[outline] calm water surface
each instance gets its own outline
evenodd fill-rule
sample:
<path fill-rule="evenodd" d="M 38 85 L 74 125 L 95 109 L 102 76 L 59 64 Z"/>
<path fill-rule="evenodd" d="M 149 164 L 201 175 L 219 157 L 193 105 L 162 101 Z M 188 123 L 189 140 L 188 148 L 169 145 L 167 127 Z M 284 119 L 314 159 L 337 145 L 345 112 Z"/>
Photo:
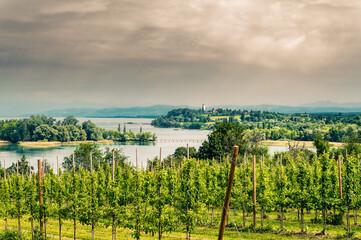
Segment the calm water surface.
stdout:
<path fill-rule="evenodd" d="M 81 122 L 90 120 L 98 126 L 108 130 L 117 130 L 119 123 L 122 132 L 124 125 L 129 130 L 133 130 L 136 134 L 140 129 L 142 127 L 143 132 L 149 131 L 156 134 L 158 138 L 157 142 L 138 144 L 140 143 L 117 143 L 100 145 L 100 147 L 103 151 L 106 147 L 113 148 L 122 148 L 124 153 L 128 157 L 128 161 L 135 163 L 135 153 L 137 148 L 140 162 L 144 168 L 147 160 L 159 156 L 160 148 L 162 149 L 162 156 L 165 157 L 174 153 L 174 151 L 177 147 L 186 146 L 188 142 L 190 147 L 198 148 L 201 144 L 200 140 L 205 140 L 210 131 L 198 130 L 171 129 L 167 128 L 155 128 L 150 125 L 152 119 L 134 118 L 77 118 Z M 14 144 L 14 145 L 0 146 L 0 155 L 1 165 L 3 166 L 5 159 L 6 163 L 6 166 L 10 166 L 12 162 L 19 160 L 24 155 L 30 158 L 32 165 L 35 165 L 37 159 L 45 157 L 53 167 L 56 168 L 56 159 L 59 158 L 59 162 L 61 162 L 65 156 L 70 156 L 74 151 L 77 146 L 62 146 L 50 148 L 31 148 L 19 146 Z M 269 148 L 271 154 L 278 151 L 287 151 L 288 147 L 270 146 Z M 56 118 L 57 120 L 61 120 L 63 118 Z M 7 119 L 5 118 L 0 118 L 0 120 Z"/>
<path fill-rule="evenodd" d="M 122 148 L 129 161 L 133 163 L 135 162 L 136 149 L 138 149 L 138 154 L 140 162 L 145 166 L 146 160 L 159 156 L 160 148 L 162 148 L 162 156 L 165 157 L 174 153 L 175 148 L 182 146 L 186 146 L 188 142 L 190 147 L 194 147 L 198 148 L 201 144 L 201 140 L 206 140 L 210 131 L 196 130 L 191 130 L 159 128 L 155 128 L 150 125 L 152 119 L 134 118 L 76 118 L 81 122 L 90 120 L 98 126 L 108 130 L 117 130 L 119 123 L 122 132 L 124 125 L 127 130 L 133 130 L 135 133 L 139 132 L 141 127 L 143 132 L 149 131 L 156 134 L 159 141 L 157 142 L 138 144 L 140 143 L 125 143 L 103 144 L 99 147 L 104 150 L 106 147 L 113 148 Z M 6 166 L 10 166 L 12 162 L 19 160 L 24 155 L 31 159 L 31 163 L 35 164 L 36 160 L 43 157 L 47 159 L 49 163 L 56 167 L 56 159 L 59 158 L 59 162 L 61 162 L 65 156 L 71 155 L 77 146 L 62 146 L 50 148 L 31 148 L 19 146 L 14 144 L 14 145 L 0 146 L 0 157 L 2 167 L 3 165 L 3 161 L 6 160 Z M 56 118 L 57 120 L 61 120 L 63 118 Z M 8 118 L 0 118 L 0 120 L 6 119 Z"/>

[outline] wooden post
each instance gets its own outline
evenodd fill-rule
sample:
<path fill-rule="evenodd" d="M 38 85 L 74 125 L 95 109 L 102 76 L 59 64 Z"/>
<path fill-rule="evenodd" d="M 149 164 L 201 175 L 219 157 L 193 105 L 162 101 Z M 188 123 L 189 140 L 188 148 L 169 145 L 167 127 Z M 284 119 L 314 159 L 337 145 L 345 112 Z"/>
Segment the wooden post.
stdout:
<path fill-rule="evenodd" d="M 161 172 L 162 160 L 162 148 L 160 148 L 160 153 L 159 164 L 159 177 L 158 181 L 159 179 L 158 185 L 159 189 L 158 190 L 158 196 L 160 200 L 161 197 L 161 177 L 160 173 L 161 174 L 160 170 Z M 158 219 L 158 239 L 161 240 L 162 233 L 161 222 L 161 216 L 162 212 L 160 211 L 159 210 Z"/>
<path fill-rule="evenodd" d="M 29 156 L 29 181 L 31 181 L 31 159 Z"/>
<path fill-rule="evenodd" d="M 4 158 L 4 178 L 6 181 L 6 162 Z"/>
<path fill-rule="evenodd" d="M 17 161 L 16 164 L 17 175 L 19 175 L 19 161 Z"/>
<path fill-rule="evenodd" d="M 115 219 L 115 215 L 116 214 L 112 213 L 112 240 L 115 240 L 116 238 L 116 234 Z M 115 163 L 115 150 L 113 147 L 112 152 L 112 181 L 114 184 L 114 179 Z M 114 193 L 113 194 L 114 196 Z"/>
<path fill-rule="evenodd" d="M 58 183 L 59 181 L 59 176 L 60 178 L 59 171 L 59 159 L 57 155 L 57 169 Z"/>
<path fill-rule="evenodd" d="M 159 153 L 159 170 L 162 166 L 162 148 L 160 148 Z"/>
<path fill-rule="evenodd" d="M 73 152 L 72 157 L 72 164 L 73 170 L 75 173 L 75 157 Z"/>
<path fill-rule="evenodd" d="M 264 206 L 261 206 L 261 228 L 263 228 L 264 212 Z M 264 153 L 261 158 L 261 171 L 263 174 L 264 168 Z"/>
<path fill-rule="evenodd" d="M 342 200 L 342 172 L 341 161 L 341 157 L 339 154 L 338 159 L 338 169 L 339 181 L 339 185 L 340 197 Z"/>
<path fill-rule="evenodd" d="M 189 159 L 189 144 L 187 142 L 187 159 Z"/>
<path fill-rule="evenodd" d="M 92 161 L 92 152 L 90 152 L 90 164 L 91 176 L 93 174 L 93 170 Z"/>
<path fill-rule="evenodd" d="M 136 169 L 138 172 L 138 150 L 136 147 Z"/>
<path fill-rule="evenodd" d="M 62 234 L 61 236 L 62 230 L 62 223 L 61 218 L 62 220 L 61 216 L 60 211 L 58 216 L 59 232 L 59 240 L 61 240 Z M 60 181 L 59 166 L 59 158 L 57 155 L 57 171 L 58 185 L 60 186 Z M 61 206 L 61 205 L 60 201 L 58 204 L 59 210 Z M 59 195 L 60 193 L 60 188 L 59 189 Z"/>
<path fill-rule="evenodd" d="M 228 182 L 227 190 L 224 202 L 224 205 L 222 209 L 221 222 L 219 230 L 218 240 L 223 240 L 223 237 L 225 229 L 226 218 L 228 214 L 228 210 L 231 193 L 236 165 L 237 161 L 239 147 L 234 145 L 233 154 L 231 165 Z"/>
<path fill-rule="evenodd" d="M 90 152 L 90 165 L 92 184 L 92 202 L 93 204 L 94 192 L 94 183 L 93 174 L 92 157 L 92 152 Z M 95 238 L 95 227 L 94 218 L 93 205 L 92 207 L 91 215 L 91 220 L 92 236 L 92 240 L 96 239 Z"/>
<path fill-rule="evenodd" d="M 42 237 L 43 235 L 43 223 L 43 206 L 42 191 L 41 184 L 42 174 L 42 170 L 41 161 L 42 160 L 38 159 L 38 177 L 39 195 L 39 205 L 40 203 L 39 211 L 40 227 L 40 231 Z"/>
<path fill-rule="evenodd" d="M 73 196 L 75 199 L 75 190 L 76 192 L 75 187 L 75 156 L 73 152 L 72 157 L 72 167 L 74 180 L 73 185 Z M 75 206 L 73 206 L 73 213 L 74 215 L 73 222 L 74 230 L 73 228 L 74 236 L 74 240 L 76 240 L 76 223 Z"/>
<path fill-rule="evenodd" d="M 256 158 L 254 154 L 253 157 L 253 228 L 256 229 Z"/>
<path fill-rule="evenodd" d="M 115 149 L 113 149 L 112 152 L 112 181 L 114 181 L 114 177 L 115 167 Z"/>

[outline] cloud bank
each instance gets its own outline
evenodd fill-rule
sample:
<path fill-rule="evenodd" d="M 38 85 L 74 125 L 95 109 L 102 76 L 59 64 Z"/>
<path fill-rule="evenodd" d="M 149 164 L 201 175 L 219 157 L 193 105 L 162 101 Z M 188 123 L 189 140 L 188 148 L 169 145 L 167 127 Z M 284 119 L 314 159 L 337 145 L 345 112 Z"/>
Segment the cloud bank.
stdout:
<path fill-rule="evenodd" d="M 104 0 L 35 0 L 30 3 L 24 0 L 0 1 L 0 100 L 5 101 L 9 99 L 22 101 L 31 98 L 36 106 L 45 99 L 55 102 L 71 103 L 75 101 L 95 102 L 117 106 L 134 105 L 146 105 L 160 103 L 198 105 L 204 102 L 208 104 L 258 104 L 262 103 L 293 104 L 322 100 L 347 101 L 361 101 L 358 91 L 361 86 L 360 76 L 361 50 L 361 1 L 310 0 L 288 1 L 249 0 L 245 1 L 229 0 L 186 0 L 178 1 L 156 0 L 151 1 L 139 0 L 120 1 Z"/>

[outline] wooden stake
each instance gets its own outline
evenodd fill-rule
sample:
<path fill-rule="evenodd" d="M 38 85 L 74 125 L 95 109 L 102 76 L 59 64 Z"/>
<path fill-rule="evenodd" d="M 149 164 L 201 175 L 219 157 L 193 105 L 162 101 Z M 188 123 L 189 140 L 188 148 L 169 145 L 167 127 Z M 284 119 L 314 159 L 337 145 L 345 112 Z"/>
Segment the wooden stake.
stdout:
<path fill-rule="evenodd" d="M 187 142 L 187 159 L 189 159 L 189 146 Z"/>
<path fill-rule="evenodd" d="M 19 166 L 19 161 L 16 162 L 17 175 L 19 175 L 19 167 L 18 164 Z"/>
<path fill-rule="evenodd" d="M 75 157 L 73 152 L 72 157 L 73 170 L 75 171 Z"/>
<path fill-rule="evenodd" d="M 253 156 L 253 226 L 255 230 L 256 228 L 256 158 L 254 154 Z"/>
<path fill-rule="evenodd" d="M 138 150 L 136 147 L 136 169 L 138 172 Z"/>
<path fill-rule="evenodd" d="M 4 158 L 4 178 L 6 181 L 6 162 Z"/>
<path fill-rule="evenodd" d="M 162 163 L 162 148 L 160 148 L 160 152 L 159 163 L 159 167 L 161 167 Z"/>
<path fill-rule="evenodd" d="M 112 181 L 114 181 L 114 177 L 115 165 L 115 149 L 113 149 L 112 152 Z"/>
<path fill-rule="evenodd" d="M 91 194 L 92 198 L 92 202 L 93 202 L 94 196 L 94 184 L 93 173 L 92 156 L 92 152 L 90 152 L 90 166 L 92 182 L 92 196 Z M 95 238 L 95 227 L 94 218 L 93 205 L 92 207 L 91 215 L 91 220 L 92 236 L 92 240 L 96 239 Z"/>
<path fill-rule="evenodd" d="M 338 159 L 338 168 L 339 172 L 338 170 L 339 176 L 339 185 L 340 197 L 342 200 L 342 172 L 341 161 L 341 157 L 339 154 Z"/>
<path fill-rule="evenodd" d="M 93 171 L 92 158 L 92 152 L 90 152 L 90 165 L 91 175 L 93 175 Z"/>
<path fill-rule="evenodd" d="M 31 181 L 31 159 L 29 156 L 29 181 Z"/>
<path fill-rule="evenodd" d="M 39 194 L 39 202 L 40 206 L 39 210 L 40 228 L 40 232 L 42 237 L 43 235 L 43 216 L 43 207 L 42 190 L 41 184 L 42 178 L 42 170 L 41 161 L 42 160 L 38 159 L 38 176 Z"/>
<path fill-rule="evenodd" d="M 233 183 L 234 176 L 237 160 L 239 148 L 238 146 L 234 146 L 232 159 L 231 166 L 230 170 L 228 183 L 227 190 L 224 202 L 224 205 L 222 209 L 221 222 L 219 231 L 218 240 L 223 240 L 223 235 L 224 235 L 226 219 L 228 214 L 228 210 L 231 193 L 231 191 Z"/>
<path fill-rule="evenodd" d="M 263 227 L 264 213 L 264 206 L 261 206 L 261 227 Z M 261 158 L 261 171 L 263 174 L 264 166 L 264 153 Z"/>
<path fill-rule="evenodd" d="M 59 159 L 57 155 L 57 169 L 58 183 L 59 181 L 59 176 L 60 178 L 59 173 Z"/>

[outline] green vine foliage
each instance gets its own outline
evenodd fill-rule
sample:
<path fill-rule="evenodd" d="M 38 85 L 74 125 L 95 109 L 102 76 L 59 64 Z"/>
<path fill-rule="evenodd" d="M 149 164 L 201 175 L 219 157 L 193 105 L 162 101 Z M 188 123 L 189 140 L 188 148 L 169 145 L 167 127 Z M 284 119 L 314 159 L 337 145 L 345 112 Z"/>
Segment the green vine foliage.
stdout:
<path fill-rule="evenodd" d="M 38 226 L 39 210 L 43 211 L 44 219 L 69 220 L 74 222 L 74 228 L 78 224 L 84 224 L 89 226 L 113 228 L 115 234 L 117 228 L 127 228 L 132 230 L 134 239 L 141 239 L 143 234 L 151 234 L 161 239 L 163 234 L 182 228 L 187 234 L 187 238 L 191 239 L 195 226 L 205 227 L 214 226 L 219 223 L 219 217 L 214 214 L 214 209 L 221 209 L 224 201 L 230 167 L 230 160 L 218 161 L 184 159 L 177 164 L 156 164 L 154 168 L 137 169 L 129 163 L 118 161 L 114 167 L 114 180 L 113 176 L 113 166 L 107 162 L 96 167 L 92 173 L 80 164 L 74 168 L 60 170 L 59 176 L 51 170 L 44 175 L 42 180 L 43 206 L 39 206 L 38 179 L 37 175 L 19 175 L 15 173 L 0 180 L 0 218 L 5 219 L 14 218 L 23 221 L 33 221 L 34 229 Z M 324 212 L 326 216 L 322 218 L 324 224 L 335 224 L 336 213 L 343 214 L 360 209 L 361 173 L 360 156 L 350 155 L 343 159 L 342 168 L 342 179 L 343 199 L 340 198 L 337 160 L 327 153 L 310 162 L 308 156 L 300 154 L 289 156 L 283 155 L 283 160 L 287 159 L 287 164 L 282 165 L 268 157 L 264 161 L 256 160 L 257 210 L 264 209 L 265 212 L 279 211 L 285 219 L 289 210 L 300 210 L 301 214 L 306 211 Z M 236 169 L 230 204 L 231 214 L 235 211 L 242 211 L 245 215 L 251 211 L 253 190 L 252 184 L 253 170 L 249 157 L 240 156 Z M 301 231 L 303 231 L 303 223 L 300 219 Z M 118 231 L 116 236 L 121 237 L 122 232 Z M 247 224 L 240 219 L 239 225 Z M 348 233 L 351 234 L 351 226 L 348 226 Z M 261 214 L 257 213 L 257 219 Z"/>

